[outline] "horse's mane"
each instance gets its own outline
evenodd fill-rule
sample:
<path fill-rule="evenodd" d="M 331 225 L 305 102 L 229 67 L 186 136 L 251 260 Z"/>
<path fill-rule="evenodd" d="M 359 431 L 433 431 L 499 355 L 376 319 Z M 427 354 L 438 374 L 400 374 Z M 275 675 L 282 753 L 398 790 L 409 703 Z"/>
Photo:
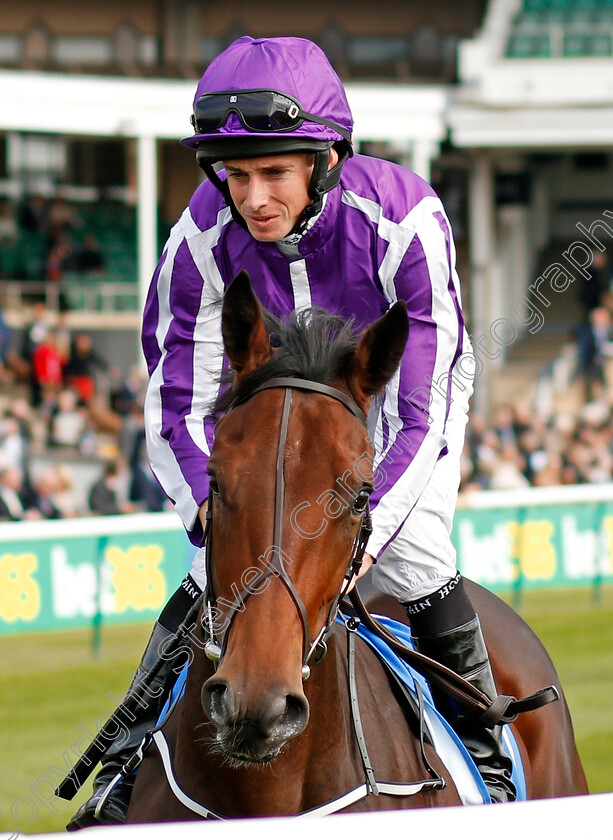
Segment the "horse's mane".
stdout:
<path fill-rule="evenodd" d="M 293 313 L 284 321 L 264 311 L 264 322 L 274 350 L 272 357 L 238 385 L 232 386 L 219 396 L 212 412 L 217 415 L 248 400 L 259 387 L 273 378 L 290 376 L 309 380 L 328 385 L 341 371 L 355 352 L 357 345 L 356 329 L 354 323 L 320 308 L 310 307 Z"/>

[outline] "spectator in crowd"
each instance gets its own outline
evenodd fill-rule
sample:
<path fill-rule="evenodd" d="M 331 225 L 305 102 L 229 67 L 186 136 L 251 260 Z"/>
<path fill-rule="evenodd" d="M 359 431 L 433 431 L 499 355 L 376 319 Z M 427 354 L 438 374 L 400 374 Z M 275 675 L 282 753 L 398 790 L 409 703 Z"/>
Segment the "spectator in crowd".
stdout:
<path fill-rule="evenodd" d="M 34 351 L 32 362 L 34 380 L 40 397 L 39 401 L 47 401 L 53 398 L 59 391 L 63 383 L 63 362 L 61 354 L 57 346 L 56 334 L 54 330 L 48 330 L 43 340 L 39 343 Z"/>
<path fill-rule="evenodd" d="M 115 365 L 108 368 L 109 384 L 109 398 L 111 410 L 128 423 L 135 410 L 142 415 L 142 404 L 138 402 L 138 397 L 144 388 L 141 376 L 131 373 L 127 378 Z"/>
<path fill-rule="evenodd" d="M 76 337 L 72 347 L 71 353 L 64 369 L 65 383 L 76 391 L 81 402 L 86 405 L 94 396 L 96 392 L 96 372 L 108 372 L 108 364 L 96 352 L 93 347 L 93 341 L 91 335 L 87 333 L 79 333 Z"/>
<path fill-rule="evenodd" d="M 0 520 L 13 521 L 41 519 L 42 515 L 33 504 L 29 491 L 24 482 L 23 472 L 15 467 L 5 465 L 0 468 Z"/>
<path fill-rule="evenodd" d="M 52 244 L 56 240 L 80 230 L 83 228 L 83 222 L 73 206 L 65 199 L 58 196 L 53 199 L 47 209 L 46 218 Z"/>
<path fill-rule="evenodd" d="M 33 361 L 35 352 L 47 334 L 50 327 L 47 310 L 44 303 L 38 301 L 34 306 L 29 324 L 22 334 L 20 346 L 11 360 L 11 366 L 17 377 L 21 380 L 27 381 L 30 389 L 30 402 L 33 407 L 40 405 L 42 399 L 40 386 L 35 377 Z"/>
<path fill-rule="evenodd" d="M 21 499 L 22 482 L 21 473 L 19 469 L 13 466 L 8 466 L 5 462 L 0 468 L 0 520 L 17 521 L 24 519 L 25 509 Z"/>
<path fill-rule="evenodd" d="M 29 456 L 29 438 L 20 425 L 18 418 L 9 413 L 4 417 L 0 423 L 0 455 L 3 463 L 23 471 L 27 471 Z"/>
<path fill-rule="evenodd" d="M 28 196 L 18 207 L 17 214 L 18 227 L 23 230 L 30 233 L 46 233 L 47 229 L 47 203 L 45 198 L 41 195 Z"/>
<path fill-rule="evenodd" d="M 57 403 L 51 414 L 49 434 L 49 445 L 56 447 L 67 447 L 78 450 L 87 429 L 87 414 L 84 408 L 78 406 L 78 397 L 75 391 L 69 388 L 65 388 L 58 394 Z"/>
<path fill-rule="evenodd" d="M 104 270 L 105 262 L 103 255 L 94 234 L 87 234 L 84 238 L 81 246 L 77 251 L 74 258 L 74 266 L 76 270 L 81 273 L 85 273 L 100 272 Z"/>
<path fill-rule="evenodd" d="M 50 324 L 47 310 L 44 302 L 37 302 L 34 306 L 31 319 L 29 325 L 23 334 L 22 355 L 26 362 L 31 362 L 36 348 L 42 342 L 50 328 Z"/>
<path fill-rule="evenodd" d="M 128 501 L 122 501 L 122 478 L 125 478 L 125 467 L 120 458 L 107 464 L 101 477 L 91 487 L 88 498 L 89 506 L 93 514 L 106 515 L 115 515 L 134 511 L 134 504 Z"/>
<path fill-rule="evenodd" d="M 505 405 L 501 405 L 497 410 L 495 415 L 493 427 L 495 432 L 503 443 L 515 444 L 517 439 L 515 425 L 515 415 L 511 406 Z"/>
<path fill-rule="evenodd" d="M 7 416 L 15 419 L 19 427 L 19 432 L 22 441 L 21 444 L 24 454 L 24 467 L 27 473 L 32 447 L 34 446 L 36 433 L 35 428 L 38 421 L 38 417 L 26 399 L 22 397 L 16 397 L 11 403 L 7 411 Z"/>
<path fill-rule="evenodd" d="M 523 465 L 518 448 L 514 441 L 501 441 L 495 456 L 489 464 L 490 480 L 489 485 L 490 489 L 497 490 L 520 489 L 530 485 L 523 471 Z"/>
<path fill-rule="evenodd" d="M 553 452 L 551 453 L 540 453 L 542 457 L 536 461 L 536 469 L 534 470 L 531 482 L 533 486 L 557 486 L 563 484 L 563 462 L 561 456 Z"/>
<path fill-rule="evenodd" d="M 11 331 L 5 319 L 3 312 L 0 309 L 0 381 L 7 381 L 13 379 L 10 372 L 11 362 Z"/>
<path fill-rule="evenodd" d="M 58 283 L 63 279 L 65 271 L 70 267 L 70 262 L 73 255 L 72 243 L 68 237 L 64 235 L 57 238 L 47 253 L 45 271 L 45 278 L 48 283 Z"/>
<path fill-rule="evenodd" d="M 46 299 L 50 300 L 50 294 L 53 290 L 53 308 L 62 313 L 68 311 L 70 307 L 68 297 L 60 285 L 68 271 L 73 267 L 75 258 L 73 241 L 68 233 L 60 232 L 54 236 L 50 242 L 45 259 L 44 275 L 47 286 Z"/>
<path fill-rule="evenodd" d="M 606 368 L 607 361 L 613 356 L 613 331 L 611 321 L 611 315 L 605 307 L 600 306 L 590 310 L 586 323 L 579 326 L 577 333 L 577 375 L 583 380 L 585 388 L 585 400 L 590 402 L 601 397 L 607 385 Z"/>
<path fill-rule="evenodd" d="M 62 518 L 63 514 L 56 504 L 54 496 L 57 491 L 59 486 L 59 482 L 56 470 L 52 468 L 47 468 L 41 472 L 39 476 L 33 480 L 32 485 L 29 491 L 24 497 L 24 503 L 32 513 L 34 519 L 36 513 L 43 519 L 57 519 Z"/>
<path fill-rule="evenodd" d="M 68 314 L 66 311 L 58 313 L 57 322 L 55 326 L 56 338 L 56 345 L 62 360 L 62 365 L 64 369 L 70 357 L 72 345 L 72 336 L 70 327 L 68 321 Z"/>
<path fill-rule="evenodd" d="M 60 464 L 55 470 L 56 482 L 56 486 L 53 492 L 52 499 L 53 503 L 60 512 L 62 518 L 72 518 L 89 512 L 85 501 L 75 484 L 73 473 L 68 466 L 64 464 Z"/>
<path fill-rule="evenodd" d="M 18 235 L 18 228 L 14 210 L 10 201 L 5 198 L 0 198 L 0 246 L 12 246 L 16 243 Z"/>
<path fill-rule="evenodd" d="M 593 253 L 592 263 L 585 270 L 588 276 L 582 273 L 579 289 L 579 294 L 580 302 L 584 308 L 585 320 L 587 321 L 592 310 L 602 307 L 609 290 L 609 280 L 610 282 L 608 259 L 605 253 L 597 250 Z"/>
<path fill-rule="evenodd" d="M 129 489 L 129 498 L 138 509 L 153 512 L 173 508 L 167 503 L 167 498 L 151 469 L 147 455 L 145 437 L 144 420 L 141 407 L 135 400 L 131 405 L 131 411 L 125 423 L 122 438 L 123 442 L 122 451 L 128 453 L 128 464 L 131 477 Z"/>

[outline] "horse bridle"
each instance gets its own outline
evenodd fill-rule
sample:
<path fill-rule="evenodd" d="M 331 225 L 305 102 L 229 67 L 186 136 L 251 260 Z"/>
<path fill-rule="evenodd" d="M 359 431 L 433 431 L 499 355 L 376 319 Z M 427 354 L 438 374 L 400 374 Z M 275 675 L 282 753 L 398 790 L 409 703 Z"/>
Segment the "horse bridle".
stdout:
<path fill-rule="evenodd" d="M 204 599 L 203 625 L 208 636 L 204 653 L 217 664 L 224 654 L 231 625 L 238 611 L 243 609 L 246 601 L 273 574 L 283 582 L 297 609 L 303 627 L 303 649 L 302 678 L 307 679 L 310 674 L 309 662 L 316 652 L 316 663 L 325 655 L 327 638 L 331 632 L 338 610 L 339 601 L 347 591 L 360 570 L 366 545 L 372 529 L 368 503 L 364 510 L 359 528 L 353 544 L 347 568 L 340 588 L 330 607 L 325 623 L 315 638 L 311 638 L 310 623 L 308 613 L 303 601 L 288 573 L 282 549 L 283 538 L 285 483 L 284 460 L 294 390 L 313 392 L 332 398 L 341 403 L 367 428 L 367 417 L 351 397 L 334 387 L 313 381 L 290 377 L 277 377 L 266 382 L 254 390 L 251 396 L 268 389 L 284 389 L 276 463 L 276 477 L 272 551 L 270 557 L 266 559 L 265 567 L 233 601 L 225 618 L 225 630 L 222 642 L 218 639 L 213 618 L 216 602 L 212 582 L 212 538 L 213 494 L 210 490 L 205 537 L 205 548 L 207 584 Z"/>

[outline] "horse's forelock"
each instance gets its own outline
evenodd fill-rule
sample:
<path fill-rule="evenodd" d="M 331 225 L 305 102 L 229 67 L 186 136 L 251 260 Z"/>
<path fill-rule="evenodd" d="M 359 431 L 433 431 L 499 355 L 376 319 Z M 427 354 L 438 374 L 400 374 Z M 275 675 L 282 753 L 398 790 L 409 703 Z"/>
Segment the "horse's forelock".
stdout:
<path fill-rule="evenodd" d="M 357 346 L 356 330 L 353 322 L 316 307 L 309 307 L 293 313 L 286 322 L 268 312 L 264 312 L 264 321 L 274 349 L 273 356 L 238 385 L 227 389 L 217 400 L 213 413 L 219 414 L 248 400 L 259 387 L 274 378 L 290 376 L 328 384 L 336 378 L 354 354 Z"/>

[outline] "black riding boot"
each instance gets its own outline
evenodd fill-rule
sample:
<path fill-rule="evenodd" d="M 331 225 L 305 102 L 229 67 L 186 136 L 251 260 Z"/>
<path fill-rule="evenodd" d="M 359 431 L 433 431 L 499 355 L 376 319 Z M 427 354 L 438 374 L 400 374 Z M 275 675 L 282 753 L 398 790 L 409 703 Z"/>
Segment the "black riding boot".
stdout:
<path fill-rule="evenodd" d="M 447 697 L 436 696 L 437 706 L 458 735 L 473 759 L 484 781 L 493 802 L 504 802 L 516 800 L 516 791 L 511 779 L 512 763 L 502 743 L 502 727 L 498 725 L 489 730 L 474 716 L 465 711 Z M 426 638 L 414 638 L 417 650 L 453 670 L 493 700 L 498 695 L 478 617 L 474 617 L 470 622 L 438 636 Z"/>
<path fill-rule="evenodd" d="M 459 574 L 456 578 L 429 597 L 403 605 L 411 621 L 414 642 L 417 650 L 457 673 L 493 700 L 497 694 L 488 654 L 478 618 L 464 589 L 463 580 Z M 516 791 L 511 779 L 512 762 L 503 745 L 501 725 L 487 729 L 479 719 L 440 692 L 436 692 L 435 699 L 438 708 L 460 738 L 473 759 L 485 783 L 493 802 L 515 801 Z"/>
<path fill-rule="evenodd" d="M 117 737 L 110 746 L 101 763 L 101 768 L 93 782 L 93 794 L 78 810 L 66 827 L 69 832 L 97 824 L 123 824 L 125 820 L 135 779 L 135 774 L 120 779 L 103 803 L 98 807 L 108 786 L 138 747 L 147 731 L 155 727 L 160 712 L 174 680 L 168 678 L 175 675 L 172 670 L 174 662 L 170 659 L 163 663 L 162 667 L 155 677 L 145 696 L 146 708 L 138 706 L 128 732 L 128 737 Z M 160 655 L 160 648 L 173 632 L 156 623 L 128 693 L 129 694 L 135 684 L 143 678 L 157 661 Z"/>

